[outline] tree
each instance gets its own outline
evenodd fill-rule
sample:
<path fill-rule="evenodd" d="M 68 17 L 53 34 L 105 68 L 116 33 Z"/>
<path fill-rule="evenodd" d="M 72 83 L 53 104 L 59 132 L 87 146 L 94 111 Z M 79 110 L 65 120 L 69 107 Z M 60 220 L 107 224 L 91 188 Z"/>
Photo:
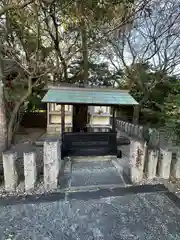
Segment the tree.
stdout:
<path fill-rule="evenodd" d="M 4 90 L 3 85 L 4 75 L 2 59 L 2 55 L 3 39 L 3 34 L 1 34 L 0 47 L 0 102 L 1 120 L 1 145 L 0 147 L 2 152 L 7 146 L 7 142 L 8 144 L 7 137 L 7 133 L 6 128 L 7 124 L 6 119 L 6 114 L 4 98 Z M 10 10 L 14 9 L 23 8 L 28 5 L 31 1 L 25 1 L 24 3 L 19 5 L 13 4 L 6 5 L 3 1 L 4 6 L 0 6 L 0 13 L 1 23 L 3 22 L 2 17 L 4 15 Z M 3 27 L 3 30 L 5 29 L 4 28 L 3 24 L 0 24 L 0 28 L 1 28 Z M 0 32 L 5 33 L 5 31 L 3 31 Z M 2 29 L 0 29 L 1 31 Z"/>
<path fill-rule="evenodd" d="M 1 7 L 0 5 L 0 17 L 5 14 L 9 11 L 12 10 L 21 9 L 25 7 L 34 1 L 32 0 L 27 0 L 29 1 L 24 1 L 24 2 L 19 4 L 13 3 L 13 0 L 12 3 L 9 3 L 6 5 L 5 6 L 2 1 L 2 5 L 3 4 Z"/>
<path fill-rule="evenodd" d="M 179 48 L 179 28 L 177 28 L 179 20 L 178 2 L 165 0 L 162 2 L 154 1 L 149 3 L 149 5 L 146 11 L 137 13 L 131 29 L 124 28 L 119 31 L 119 36 L 115 35 L 108 38 L 109 46 L 105 46 L 106 55 L 116 70 L 123 67 L 128 89 L 132 90 L 135 84 L 139 92 L 141 90 L 140 106 L 137 110 L 137 115 L 143 105 L 147 102 L 150 97 L 150 94 L 153 88 L 157 87 L 157 83 L 165 84 L 170 75 L 178 75 L 179 73 L 180 55 L 178 50 Z M 154 103 L 160 107 L 160 103 Z"/>
<path fill-rule="evenodd" d="M 71 59 L 73 62 L 75 57 L 79 58 L 81 54 L 82 62 L 82 69 L 78 76 L 87 84 L 88 76 L 89 65 L 88 64 L 90 56 L 92 52 L 96 48 L 100 41 L 103 42 L 104 36 L 112 31 L 113 31 L 112 26 L 115 25 L 122 26 L 127 24 L 130 18 L 131 22 L 134 15 L 132 7 L 135 3 L 132 1 L 113 1 L 86 1 L 79 0 L 68 3 L 65 8 L 57 1 L 53 1 L 52 4 L 41 4 L 42 11 L 44 15 L 44 20 L 46 24 L 46 30 L 48 33 L 56 50 L 57 58 L 61 64 L 63 69 L 62 77 L 64 81 L 68 81 L 68 68 L 71 63 Z M 139 4 L 138 11 L 140 8 L 141 4 Z M 73 48 L 73 55 L 71 53 Z"/>
<path fill-rule="evenodd" d="M 138 11 L 143 7 L 142 2 L 137 1 L 104 1 L 100 3 L 100 0 L 84 2 L 86 1 L 78 0 L 73 2 L 68 0 L 62 3 L 56 0 L 52 1 L 48 0 L 44 1 L 32 1 L 19 3 L 19 5 L 4 5 L 1 14 L 2 19 L 0 26 L 4 34 L 3 39 L 3 58 L 7 59 L 12 59 L 22 69 L 13 79 L 10 85 L 6 87 L 6 100 L 14 102 L 13 108 L 10 108 L 8 119 L 8 146 L 10 145 L 15 127 L 15 120 L 22 107 L 36 89 L 41 89 L 46 82 L 49 72 L 54 80 L 69 82 L 74 81 L 75 78 L 85 82 L 89 81 L 94 84 L 95 80 L 99 78 L 96 84 L 112 84 L 110 78 L 117 79 L 116 75 L 110 71 L 106 64 L 99 63 L 92 61 L 92 57 L 97 57 L 98 53 L 97 49 L 105 45 L 106 36 L 119 27 L 119 28 L 128 24 L 132 24 L 134 15 Z M 73 64 L 74 62 L 78 62 L 78 69 Z M 120 69 L 116 73 L 121 74 Z M 74 66 L 74 70 L 72 72 L 72 66 Z"/>
<path fill-rule="evenodd" d="M 43 46 L 42 39 L 40 21 L 39 16 L 38 5 L 34 3 L 25 8 L 11 11 L 6 14 L 6 26 L 8 26 L 5 36 L 5 41 L 3 45 L 3 52 L 4 58 L 9 58 L 14 60 L 20 67 L 23 71 L 19 72 L 17 76 L 13 79 L 11 88 L 5 88 L 6 92 L 6 100 L 14 102 L 13 109 L 10 109 L 8 117 L 7 130 L 7 146 L 10 146 L 15 128 L 16 127 L 15 122 L 21 107 L 24 107 L 24 104 L 28 99 L 31 95 L 34 88 L 41 87 L 46 83 L 46 76 L 48 72 L 52 72 L 54 68 L 51 63 L 51 59 L 49 55 L 45 58 L 44 53 L 45 46 Z"/>

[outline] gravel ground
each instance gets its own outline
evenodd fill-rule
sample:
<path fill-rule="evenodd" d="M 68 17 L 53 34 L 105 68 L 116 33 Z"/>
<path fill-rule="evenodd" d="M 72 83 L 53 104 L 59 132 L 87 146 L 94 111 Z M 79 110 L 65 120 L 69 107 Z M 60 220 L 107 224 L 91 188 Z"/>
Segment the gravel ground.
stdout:
<path fill-rule="evenodd" d="M 23 204 L 4 206 L 0 206 L 0 239 L 5 240 L 22 240 L 26 239 L 43 240 L 114 240 L 168 240 L 172 239 L 176 240 L 180 240 L 180 230 L 179 226 L 180 222 L 180 211 L 164 194 L 155 192 L 156 193 L 141 193 L 116 197 L 109 197 L 97 199 L 90 199 L 86 201 L 80 200 L 60 201 L 31 204 Z"/>

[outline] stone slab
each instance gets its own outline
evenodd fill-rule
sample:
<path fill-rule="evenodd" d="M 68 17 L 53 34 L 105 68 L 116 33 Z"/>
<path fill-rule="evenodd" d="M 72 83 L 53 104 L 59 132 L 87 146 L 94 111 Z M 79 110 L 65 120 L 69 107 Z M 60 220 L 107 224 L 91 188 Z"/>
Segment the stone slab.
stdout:
<path fill-rule="evenodd" d="M 61 155 L 60 148 L 60 143 L 57 141 L 45 141 L 44 144 L 44 184 L 46 190 L 52 190 L 57 188 L 58 184 L 58 180 L 60 168 Z"/>
<path fill-rule="evenodd" d="M 8 191 L 15 191 L 18 183 L 18 175 L 15 162 L 17 158 L 17 154 L 15 153 L 10 153 L 8 152 L 3 154 L 3 164 L 4 174 L 5 190 Z"/>
<path fill-rule="evenodd" d="M 124 185 L 123 179 L 122 178 L 117 170 L 113 165 L 111 161 L 103 161 L 105 162 L 99 161 L 101 162 L 95 162 L 77 163 L 73 164 L 72 169 L 72 178 L 71 185 L 72 187 L 77 186 L 87 186 L 96 185 L 113 184 L 117 184 Z"/>
<path fill-rule="evenodd" d="M 169 179 L 170 175 L 171 164 L 172 158 L 172 152 L 171 152 L 166 149 L 160 149 L 160 156 L 158 170 L 159 168 L 159 176 L 165 179 Z"/>
<path fill-rule="evenodd" d="M 156 177 L 157 167 L 158 160 L 159 156 L 159 150 L 155 149 L 149 149 L 148 151 L 148 155 L 147 170 L 147 175 L 148 179 L 152 179 Z"/>
<path fill-rule="evenodd" d="M 133 183 L 137 183 L 141 181 L 143 179 L 143 175 L 145 160 L 146 146 L 145 142 L 138 140 L 140 141 L 135 141 L 131 140 L 130 149 L 129 161 L 130 163 L 130 174 L 131 180 Z"/>
<path fill-rule="evenodd" d="M 174 163 L 172 175 L 174 178 L 180 179 L 180 152 L 179 150 L 176 154 L 175 165 Z"/>
<path fill-rule="evenodd" d="M 36 160 L 36 156 L 35 152 L 26 152 L 28 153 L 24 153 L 24 169 L 25 185 L 25 190 L 28 191 L 32 190 L 34 189 L 37 177 L 37 173 Z"/>

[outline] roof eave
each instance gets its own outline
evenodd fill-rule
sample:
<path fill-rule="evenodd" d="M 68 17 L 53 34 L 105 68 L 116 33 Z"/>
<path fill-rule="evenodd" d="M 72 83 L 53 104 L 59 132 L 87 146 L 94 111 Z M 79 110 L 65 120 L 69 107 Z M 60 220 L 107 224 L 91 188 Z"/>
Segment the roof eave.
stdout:
<path fill-rule="evenodd" d="M 110 88 L 98 87 L 97 88 L 93 87 L 72 87 L 58 86 L 60 87 L 56 86 L 49 86 L 51 85 L 47 86 L 47 90 L 52 90 L 50 89 L 59 90 L 74 90 L 81 89 L 83 91 L 89 91 L 91 89 L 93 91 L 100 91 L 104 92 L 107 91 L 111 91 L 122 92 L 129 93 L 129 90 L 119 89 Z"/>

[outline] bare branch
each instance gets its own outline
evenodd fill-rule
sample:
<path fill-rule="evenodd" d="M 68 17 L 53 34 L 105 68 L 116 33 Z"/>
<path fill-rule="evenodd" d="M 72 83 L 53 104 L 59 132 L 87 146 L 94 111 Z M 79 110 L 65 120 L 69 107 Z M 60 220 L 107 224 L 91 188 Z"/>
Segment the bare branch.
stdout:
<path fill-rule="evenodd" d="M 0 8 L 0 16 L 1 16 L 7 12 L 11 10 L 21 9 L 25 7 L 35 1 L 33 0 L 28 0 L 26 1 L 22 4 L 10 4 L 3 7 L 2 8 L 1 10 Z"/>

